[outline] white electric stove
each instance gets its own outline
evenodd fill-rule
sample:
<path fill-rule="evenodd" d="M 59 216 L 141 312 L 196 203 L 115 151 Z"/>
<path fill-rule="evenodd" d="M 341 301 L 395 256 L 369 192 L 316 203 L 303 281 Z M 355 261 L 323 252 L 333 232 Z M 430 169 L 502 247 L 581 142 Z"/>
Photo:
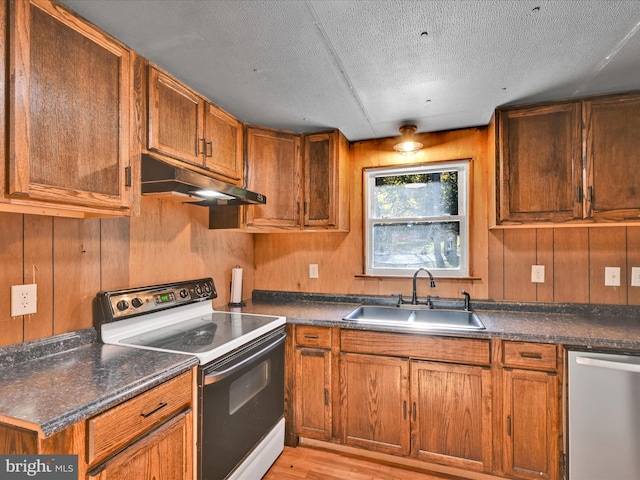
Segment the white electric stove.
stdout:
<path fill-rule="evenodd" d="M 212 309 L 212 301 L 217 295 L 212 278 L 195 280 L 101 292 L 97 295 L 100 337 L 104 343 L 151 350 L 165 351 L 198 356 L 200 364 L 198 371 L 198 479 L 203 480 L 261 478 L 284 448 L 284 326 L 287 321 L 284 317 L 221 311 Z"/>

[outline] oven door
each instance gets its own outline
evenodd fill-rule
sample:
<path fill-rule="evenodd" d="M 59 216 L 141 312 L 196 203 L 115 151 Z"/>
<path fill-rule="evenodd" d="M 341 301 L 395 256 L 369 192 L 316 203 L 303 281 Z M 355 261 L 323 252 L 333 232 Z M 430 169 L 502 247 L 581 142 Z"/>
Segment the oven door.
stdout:
<path fill-rule="evenodd" d="M 283 327 L 223 358 L 201 367 L 199 380 L 200 394 L 198 461 L 199 479 L 204 480 L 216 480 L 226 478 L 242 460 L 278 422 L 284 415 L 284 343 L 286 335 Z"/>

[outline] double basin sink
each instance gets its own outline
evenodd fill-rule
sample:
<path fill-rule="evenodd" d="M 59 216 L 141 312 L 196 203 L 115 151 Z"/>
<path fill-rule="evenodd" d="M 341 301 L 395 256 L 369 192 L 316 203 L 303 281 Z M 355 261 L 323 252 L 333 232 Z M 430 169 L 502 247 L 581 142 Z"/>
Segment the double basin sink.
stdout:
<path fill-rule="evenodd" d="M 395 307 L 391 306 L 361 305 L 347 315 L 343 320 L 365 324 L 391 326 L 409 328 L 417 330 L 447 329 L 462 330 L 484 330 L 485 326 L 475 312 L 468 310 L 436 309 L 421 308 L 414 305 L 410 306 L 406 305 Z"/>

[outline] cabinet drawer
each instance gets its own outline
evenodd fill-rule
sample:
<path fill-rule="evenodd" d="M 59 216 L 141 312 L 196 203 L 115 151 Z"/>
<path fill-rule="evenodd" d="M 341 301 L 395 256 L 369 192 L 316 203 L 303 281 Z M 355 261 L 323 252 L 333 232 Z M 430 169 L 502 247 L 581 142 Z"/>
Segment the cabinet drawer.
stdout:
<path fill-rule="evenodd" d="M 551 344 L 542 344 L 534 343 L 505 341 L 503 344 L 503 362 L 504 366 L 547 370 L 556 370 L 557 366 L 557 345 Z"/>
<path fill-rule="evenodd" d="M 366 332 L 351 330 L 341 330 L 341 351 L 348 352 L 401 357 L 476 365 L 490 365 L 490 340 L 476 339 L 396 334 L 397 333 Z"/>
<path fill-rule="evenodd" d="M 103 458 L 124 446 L 143 433 L 160 424 L 166 419 L 177 412 L 190 405 L 192 397 L 192 372 L 187 372 L 133 398 L 113 408 L 88 420 L 88 437 L 87 460 L 89 464 Z"/>
<path fill-rule="evenodd" d="M 330 328 L 313 326 L 299 325 L 296 328 L 296 332 L 295 337 L 297 346 L 311 347 L 329 349 L 331 348 L 331 332 Z"/>

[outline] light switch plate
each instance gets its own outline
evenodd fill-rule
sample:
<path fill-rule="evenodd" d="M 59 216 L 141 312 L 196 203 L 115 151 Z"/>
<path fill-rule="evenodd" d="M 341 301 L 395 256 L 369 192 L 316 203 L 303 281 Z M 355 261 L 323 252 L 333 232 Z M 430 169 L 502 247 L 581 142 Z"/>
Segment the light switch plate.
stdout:
<path fill-rule="evenodd" d="M 631 272 L 631 286 L 635 286 L 640 287 L 640 267 L 632 267 Z"/>
<path fill-rule="evenodd" d="M 318 270 L 318 264 L 309 264 L 309 278 L 313 279 L 317 279 L 319 277 Z"/>
<path fill-rule="evenodd" d="M 605 267 L 605 286 L 620 286 L 620 267 Z"/>
<path fill-rule="evenodd" d="M 536 283 L 544 283 L 545 275 L 545 266 L 543 265 L 532 265 L 531 274 L 531 282 Z"/>

